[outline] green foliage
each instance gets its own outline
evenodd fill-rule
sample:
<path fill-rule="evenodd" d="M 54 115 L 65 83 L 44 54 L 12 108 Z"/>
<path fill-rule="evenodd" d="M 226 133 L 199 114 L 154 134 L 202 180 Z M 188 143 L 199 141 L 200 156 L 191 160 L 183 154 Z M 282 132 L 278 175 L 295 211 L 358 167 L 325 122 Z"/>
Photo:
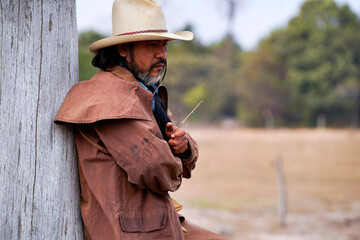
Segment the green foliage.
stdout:
<path fill-rule="evenodd" d="M 215 46 L 204 47 L 196 41 L 190 42 L 176 42 L 169 44 L 168 55 L 168 62 L 169 70 L 164 84 L 167 86 L 171 96 L 169 105 L 174 114 L 174 118 L 178 121 L 187 115 L 188 113 L 200 100 L 204 100 L 204 104 L 196 111 L 196 115 L 201 116 L 203 122 L 215 122 L 226 116 L 236 117 L 237 112 L 238 97 L 233 87 L 236 81 L 235 71 L 239 61 L 233 60 L 240 56 L 240 48 L 233 46 L 237 51 L 232 51 L 230 56 L 224 55 L 224 45 L 220 46 Z"/>
<path fill-rule="evenodd" d="M 90 30 L 90 31 L 83 32 L 79 34 L 79 80 L 81 81 L 90 79 L 98 70 L 98 68 L 93 67 L 91 63 L 92 59 L 94 55 L 88 50 L 88 47 L 94 42 L 102 38 L 105 38 L 102 35 Z"/>
<path fill-rule="evenodd" d="M 208 91 L 204 82 L 200 82 L 194 87 L 189 89 L 183 96 L 183 101 L 186 105 L 188 107 L 194 108 L 201 100 L 207 98 L 208 96 Z"/>
<path fill-rule="evenodd" d="M 353 109 L 348 107 L 348 97 L 339 93 L 338 89 L 341 89 L 351 81 L 359 90 L 360 84 L 360 68 L 359 61 L 356 59 L 359 54 L 360 34 L 359 36 L 360 24 L 359 19 L 350 11 L 348 7 L 339 7 L 331 0 L 324 0 L 322 1 L 306 1 L 302 7 L 300 15 L 291 20 L 287 30 L 288 40 L 285 46 L 290 50 L 287 56 L 288 80 L 291 82 L 294 96 L 294 99 L 302 110 L 303 115 L 299 117 L 305 125 L 315 126 L 318 114 L 323 114 L 327 116 L 329 124 L 335 126 L 342 126 L 350 124 L 349 119 L 349 115 Z M 296 30 L 300 25 L 300 29 L 297 33 Z"/>
<path fill-rule="evenodd" d="M 261 118 L 268 113 L 273 120 L 281 125 L 310 126 L 316 126 L 318 117 L 323 115 L 327 117 L 328 125 L 337 127 L 344 126 L 354 123 L 359 116 L 359 112 L 356 108 L 359 102 L 360 76 L 359 48 L 360 44 L 360 21 L 350 10 L 347 6 L 338 6 L 331 0 L 324 0 L 320 1 L 306 1 L 301 8 L 300 14 L 291 20 L 285 29 L 275 31 L 267 38 L 262 41 L 258 49 L 246 57 L 241 70 L 244 82 L 242 91 L 246 106 L 242 111 L 245 112 L 244 116 L 253 116 L 257 114 L 256 121 L 243 119 L 251 125 L 263 125 L 269 117 Z M 261 98 L 257 101 L 251 92 L 261 93 Z M 356 92 L 351 97 L 349 92 Z"/>

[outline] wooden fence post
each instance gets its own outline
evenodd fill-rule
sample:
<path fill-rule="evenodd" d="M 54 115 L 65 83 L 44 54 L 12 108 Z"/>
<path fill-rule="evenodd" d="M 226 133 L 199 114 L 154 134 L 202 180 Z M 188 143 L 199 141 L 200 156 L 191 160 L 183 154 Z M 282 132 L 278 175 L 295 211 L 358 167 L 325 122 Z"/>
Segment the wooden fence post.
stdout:
<path fill-rule="evenodd" d="M 72 132 L 69 128 L 55 125 L 53 120 L 66 93 L 72 85 L 78 81 L 78 54 L 75 0 L 1 0 L 0 7 L 0 123 L 1 136 L 0 147 L 0 239 L 83 239 L 83 233 L 79 207 L 79 188 L 76 157 Z"/>
<path fill-rule="evenodd" d="M 282 227 L 286 227 L 287 204 L 287 199 L 286 186 L 282 161 L 281 158 L 278 158 L 275 163 L 277 179 L 278 187 L 278 213 L 280 225 Z"/>

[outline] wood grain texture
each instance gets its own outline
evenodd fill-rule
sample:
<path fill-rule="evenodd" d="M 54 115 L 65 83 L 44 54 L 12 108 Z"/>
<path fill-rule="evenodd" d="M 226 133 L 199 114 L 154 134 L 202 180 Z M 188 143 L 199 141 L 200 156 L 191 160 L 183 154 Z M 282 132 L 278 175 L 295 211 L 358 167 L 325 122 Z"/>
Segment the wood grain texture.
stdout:
<path fill-rule="evenodd" d="M 54 125 L 53 120 L 61 103 L 70 87 L 78 81 L 78 54 L 75 0 L 63 0 L 59 1 L 51 0 L 1 0 L 0 7 L 1 20 L 0 25 L 0 119 L 1 140 L 0 145 L 0 239 L 83 239 L 82 227 L 79 206 L 79 189 L 76 156 L 72 131 L 69 127 Z"/>

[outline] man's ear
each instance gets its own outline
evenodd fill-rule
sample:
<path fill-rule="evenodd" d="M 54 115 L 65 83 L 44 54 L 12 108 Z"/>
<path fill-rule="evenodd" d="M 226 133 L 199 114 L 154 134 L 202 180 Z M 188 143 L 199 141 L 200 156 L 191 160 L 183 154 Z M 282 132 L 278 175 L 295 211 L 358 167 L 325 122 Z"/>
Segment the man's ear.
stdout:
<path fill-rule="evenodd" d="M 126 44 L 120 44 L 116 46 L 118 47 L 117 48 L 119 53 L 121 57 L 127 58 L 128 54 L 128 45 Z"/>

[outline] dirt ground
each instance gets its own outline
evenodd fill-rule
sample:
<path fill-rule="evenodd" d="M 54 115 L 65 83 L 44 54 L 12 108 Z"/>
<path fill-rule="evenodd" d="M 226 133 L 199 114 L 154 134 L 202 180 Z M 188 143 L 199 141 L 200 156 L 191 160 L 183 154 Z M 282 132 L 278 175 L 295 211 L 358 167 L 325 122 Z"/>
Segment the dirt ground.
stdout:
<path fill-rule="evenodd" d="M 295 130 L 284 129 L 268 130 L 204 128 L 189 128 L 185 129 L 197 140 L 200 150 L 200 156 L 196 167 L 190 180 L 184 180 L 182 187 L 176 192 L 171 195 L 185 206 L 182 212 L 190 221 L 206 228 L 222 234 L 233 240 L 241 239 L 248 240 L 360 240 L 360 130 L 299 129 Z M 278 191 L 276 174 L 274 163 L 278 159 L 282 160 L 286 182 L 287 198 L 287 204 L 286 227 L 280 227 L 277 211 Z"/>

